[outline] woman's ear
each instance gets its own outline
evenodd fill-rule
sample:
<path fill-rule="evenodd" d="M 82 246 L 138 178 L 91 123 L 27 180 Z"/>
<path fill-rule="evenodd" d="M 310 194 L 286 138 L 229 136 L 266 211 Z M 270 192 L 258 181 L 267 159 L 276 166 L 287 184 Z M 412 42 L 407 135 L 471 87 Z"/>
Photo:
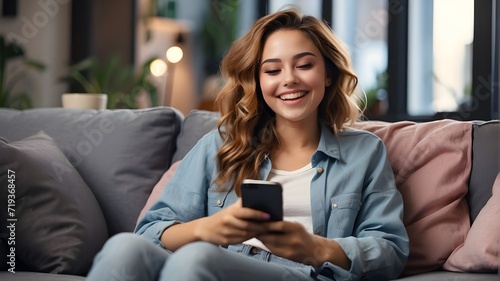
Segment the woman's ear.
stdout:
<path fill-rule="evenodd" d="M 326 69 L 325 78 L 325 86 L 328 87 L 332 85 L 332 83 L 336 83 L 339 77 L 339 70 L 335 64 L 330 60 L 326 60 L 325 71 Z"/>
<path fill-rule="evenodd" d="M 326 87 L 329 87 L 331 84 L 331 79 L 327 76 L 325 83 Z"/>

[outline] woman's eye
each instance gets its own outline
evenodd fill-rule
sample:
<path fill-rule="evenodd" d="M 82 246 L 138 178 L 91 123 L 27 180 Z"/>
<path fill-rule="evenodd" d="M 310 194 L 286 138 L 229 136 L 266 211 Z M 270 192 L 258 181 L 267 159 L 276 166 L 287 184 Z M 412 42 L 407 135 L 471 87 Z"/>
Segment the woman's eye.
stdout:
<path fill-rule="evenodd" d="M 307 64 L 302 64 L 297 66 L 297 68 L 302 69 L 309 69 L 313 66 L 312 65 L 311 63 L 305 63 Z"/>
<path fill-rule="evenodd" d="M 271 75 L 273 75 L 279 73 L 280 70 L 278 69 L 268 69 L 270 70 L 265 70 L 264 73 Z"/>

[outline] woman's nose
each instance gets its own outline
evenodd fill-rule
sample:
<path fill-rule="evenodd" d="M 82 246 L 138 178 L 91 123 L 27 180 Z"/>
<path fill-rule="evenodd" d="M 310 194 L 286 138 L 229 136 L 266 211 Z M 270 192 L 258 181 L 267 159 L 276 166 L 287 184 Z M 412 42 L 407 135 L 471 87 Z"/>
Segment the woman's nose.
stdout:
<path fill-rule="evenodd" d="M 285 70 L 284 73 L 284 83 L 283 81 L 284 86 L 287 86 L 296 85 L 299 83 L 299 79 L 298 78 L 294 72 L 293 70 Z"/>

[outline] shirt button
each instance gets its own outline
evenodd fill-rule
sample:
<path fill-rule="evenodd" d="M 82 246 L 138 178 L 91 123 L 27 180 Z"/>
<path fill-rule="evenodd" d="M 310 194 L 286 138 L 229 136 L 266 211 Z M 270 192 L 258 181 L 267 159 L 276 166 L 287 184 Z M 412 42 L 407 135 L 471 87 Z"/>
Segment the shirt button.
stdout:
<path fill-rule="evenodd" d="M 318 173 L 320 174 L 324 172 L 324 169 L 322 167 L 318 167 L 317 170 Z"/>
<path fill-rule="evenodd" d="M 333 205 L 333 208 L 337 208 L 338 206 L 337 202 L 336 204 L 335 202 Z"/>
<path fill-rule="evenodd" d="M 219 207 L 220 206 L 222 205 L 222 202 L 219 198 L 216 203 Z"/>

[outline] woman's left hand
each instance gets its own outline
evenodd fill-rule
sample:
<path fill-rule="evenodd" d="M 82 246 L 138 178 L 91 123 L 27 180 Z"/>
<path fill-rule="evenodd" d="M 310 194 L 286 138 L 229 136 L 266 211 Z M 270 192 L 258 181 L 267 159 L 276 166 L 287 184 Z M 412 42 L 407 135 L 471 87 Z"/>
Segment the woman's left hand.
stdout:
<path fill-rule="evenodd" d="M 335 240 L 312 234 L 308 232 L 300 223 L 284 221 L 276 222 L 264 222 L 269 232 L 256 236 L 273 254 L 301 263 L 314 266 L 320 266 L 327 261 L 337 265 L 347 270 L 351 267 L 351 262 L 340 245 Z"/>
<path fill-rule="evenodd" d="M 331 250 L 326 239 L 322 237 L 314 235 L 306 231 L 304 227 L 299 223 L 284 221 L 277 222 L 266 222 L 269 232 L 265 234 L 258 235 L 257 238 L 276 255 L 298 262 L 314 266 L 318 266 L 329 260 Z M 336 242 L 334 241 L 330 240 L 330 242 Z"/>

